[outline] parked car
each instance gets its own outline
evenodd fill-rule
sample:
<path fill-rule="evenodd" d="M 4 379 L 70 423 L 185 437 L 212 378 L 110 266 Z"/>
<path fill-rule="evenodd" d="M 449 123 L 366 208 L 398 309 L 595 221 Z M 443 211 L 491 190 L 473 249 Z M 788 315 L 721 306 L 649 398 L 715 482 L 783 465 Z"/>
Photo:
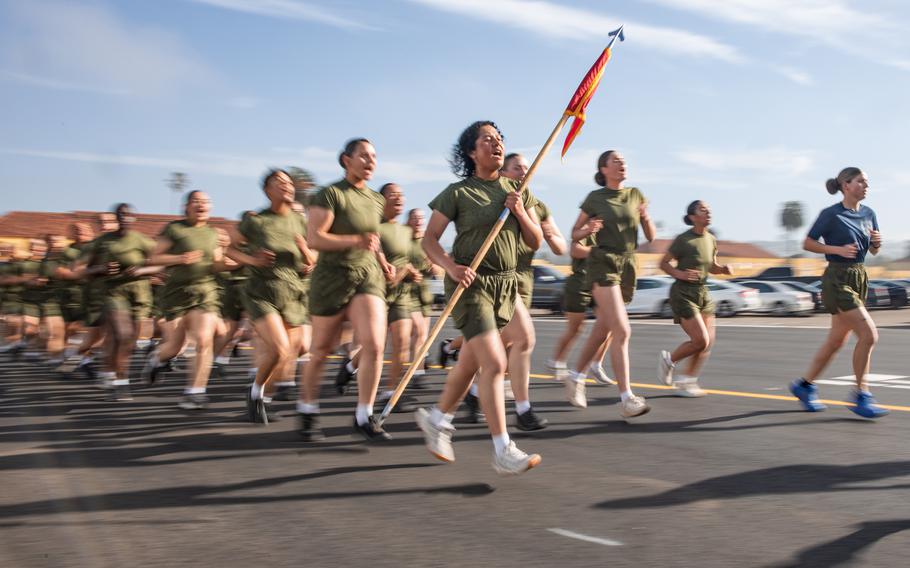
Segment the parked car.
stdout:
<path fill-rule="evenodd" d="M 806 283 L 795 281 L 780 281 L 781 284 L 791 289 L 804 292 L 809 293 L 812 299 L 814 307 L 814 311 L 819 312 L 824 310 L 824 306 L 822 301 L 820 289 Z"/>
<path fill-rule="evenodd" d="M 778 266 L 767 268 L 755 276 L 738 277 L 731 280 L 738 282 L 749 280 L 766 281 L 784 281 L 809 283 L 819 278 L 816 276 L 798 276 L 791 266 Z"/>
<path fill-rule="evenodd" d="M 445 303 L 446 299 L 445 297 L 444 282 L 442 277 L 434 277 L 429 280 L 429 288 L 432 294 L 434 304 L 440 305 Z"/>
<path fill-rule="evenodd" d="M 549 309 L 561 313 L 564 306 L 563 301 L 564 289 L 566 277 L 561 273 L 551 267 L 544 265 L 535 265 L 532 267 L 534 276 L 534 285 L 531 303 L 531 308 L 538 308 Z"/>
<path fill-rule="evenodd" d="M 673 281 L 671 277 L 654 276 L 652 277 L 642 277 L 637 279 L 635 292 L 631 303 L 626 307 L 629 314 L 646 314 L 661 317 L 672 317 L 672 311 L 669 304 L 669 290 Z"/>
<path fill-rule="evenodd" d="M 806 314 L 812 311 L 814 307 L 811 294 L 790 289 L 779 282 L 771 281 L 749 281 L 737 282 L 744 286 L 756 289 L 762 302 L 761 311 L 782 315 Z"/>
<path fill-rule="evenodd" d="M 751 312 L 761 308 L 762 303 L 758 293 L 755 289 L 743 286 L 737 283 L 728 281 L 709 279 L 707 285 L 711 299 L 715 304 L 715 314 L 719 317 L 731 317 L 741 312 Z"/>
<path fill-rule="evenodd" d="M 888 289 L 891 301 L 890 305 L 893 308 L 900 308 L 906 306 L 908 303 L 908 286 L 895 281 L 879 279 L 874 279 L 869 281 L 870 286 L 880 286 Z"/>

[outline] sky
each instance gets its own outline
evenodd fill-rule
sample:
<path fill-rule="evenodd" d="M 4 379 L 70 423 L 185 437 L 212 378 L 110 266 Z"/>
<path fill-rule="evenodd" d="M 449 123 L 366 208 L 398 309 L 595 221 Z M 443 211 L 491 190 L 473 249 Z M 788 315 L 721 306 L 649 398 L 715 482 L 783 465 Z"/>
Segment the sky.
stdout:
<path fill-rule="evenodd" d="M 599 90 L 587 109 L 587 122 L 564 160 L 558 158 L 563 138 L 544 159 L 530 185 L 567 233 L 593 183 L 597 155 L 611 148 L 625 154 L 630 185 L 639 187 L 650 201 L 650 212 L 667 238 L 683 230 L 682 216 L 689 201 L 702 198 L 712 206 L 715 226 L 722 239 L 757 241 L 780 239 L 779 212 L 784 201 L 804 202 L 809 225 L 820 209 L 837 201 L 825 192 L 824 181 L 846 166 L 860 166 L 871 179 L 867 204 L 876 210 L 886 243 L 910 240 L 908 213 L 910 101 L 910 6 L 901 0 L 574 0 L 84 0 L 80 1 L 0 0 L 0 210 L 101 210 L 124 200 L 145 213 L 176 213 L 177 203 L 165 181 L 174 170 L 187 173 L 191 188 L 209 191 L 215 215 L 230 217 L 266 205 L 258 181 L 268 167 L 300 166 L 313 172 L 321 185 L 343 177 L 336 157 L 347 139 L 364 136 L 374 142 L 379 162 L 372 188 L 394 180 L 404 188 L 409 207 L 423 207 L 454 179 L 446 160 L 460 132 L 474 120 L 495 120 L 504 134 L 507 149 L 535 158 L 583 76 L 606 45 L 609 31 L 624 23 L 626 42 L 616 45 Z"/>

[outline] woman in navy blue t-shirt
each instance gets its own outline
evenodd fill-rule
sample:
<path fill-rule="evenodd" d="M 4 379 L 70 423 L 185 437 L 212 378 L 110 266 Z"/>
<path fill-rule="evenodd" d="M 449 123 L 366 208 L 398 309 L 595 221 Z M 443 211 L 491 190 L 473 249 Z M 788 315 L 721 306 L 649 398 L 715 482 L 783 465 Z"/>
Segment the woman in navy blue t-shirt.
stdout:
<path fill-rule="evenodd" d="M 806 374 L 792 383 L 790 389 L 807 411 L 818 412 L 827 408 L 818 400 L 816 387 L 813 383 L 847 341 L 851 331 L 857 336 L 853 357 L 853 367 L 858 389 L 851 395 L 852 411 L 865 418 L 876 418 L 888 414 L 887 410 L 878 406 L 869 392 L 866 377 L 869 370 L 872 349 L 879 338 L 876 327 L 864 306 L 868 284 L 868 279 L 863 263 L 867 252 L 876 255 L 883 245 L 876 216 L 872 209 L 859 203 L 867 196 L 868 178 L 859 168 L 849 167 L 842 170 L 836 178 L 827 180 L 826 187 L 830 194 L 842 193 L 843 200 L 822 211 L 809 231 L 803 246 L 807 251 L 825 255 L 829 263 L 822 278 L 822 300 L 828 312 L 832 314 L 831 327 L 828 337 L 813 359 Z"/>

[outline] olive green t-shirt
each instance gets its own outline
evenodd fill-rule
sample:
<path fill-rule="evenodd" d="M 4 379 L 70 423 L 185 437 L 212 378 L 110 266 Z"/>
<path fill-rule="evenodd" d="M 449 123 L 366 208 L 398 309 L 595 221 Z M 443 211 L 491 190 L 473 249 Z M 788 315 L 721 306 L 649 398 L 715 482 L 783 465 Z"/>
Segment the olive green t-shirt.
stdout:
<path fill-rule="evenodd" d="M 302 254 L 296 242 L 297 235 L 306 237 L 306 225 L 302 216 L 291 211 L 284 215 L 280 215 L 267 208 L 254 215 L 247 215 L 238 226 L 238 231 L 245 237 L 252 255 L 259 250 L 269 250 L 276 254 L 273 266 L 263 267 L 248 267 L 251 276 L 263 280 L 279 279 L 295 283 L 299 281 L 298 270 L 302 264 Z"/>
<path fill-rule="evenodd" d="M 45 288 L 49 292 L 61 289 L 65 286 L 66 282 L 57 278 L 55 275 L 57 268 L 68 265 L 65 255 L 65 250 L 54 252 L 49 251 L 46 256 L 41 262 L 39 270 L 39 276 L 43 278 L 47 278 L 48 282 Z"/>
<path fill-rule="evenodd" d="M 138 232 L 132 230 L 121 236 L 115 232 L 103 234 L 86 246 L 87 253 L 92 255 L 94 265 L 105 265 L 110 262 L 117 262 L 120 266 L 120 274 L 112 276 L 101 276 L 104 281 L 110 283 L 121 283 L 138 279 L 124 274 L 127 269 L 134 267 L 140 267 L 144 265 L 146 260 L 154 248 L 154 241 Z"/>
<path fill-rule="evenodd" d="M 383 212 L 385 205 L 385 198 L 368 187 L 357 188 L 343 179 L 325 187 L 314 196 L 310 206 L 320 207 L 332 211 L 333 221 L 329 233 L 340 235 L 354 235 L 372 233 L 377 233 L 383 221 Z M 336 251 L 321 251 L 317 264 L 331 266 L 353 268 L 362 268 L 376 262 L 374 253 L 357 247 Z"/>
<path fill-rule="evenodd" d="M 607 252 L 616 254 L 631 253 L 635 251 L 637 247 L 638 232 L 640 220 L 639 206 L 647 201 L 642 193 L 634 187 L 617 190 L 604 187 L 591 192 L 581 205 L 581 210 L 591 217 L 597 217 L 603 221 L 603 227 L 597 234 L 597 246 Z"/>
<path fill-rule="evenodd" d="M 707 279 L 710 269 L 713 265 L 717 251 L 716 239 L 710 232 L 706 231 L 701 236 L 690 229 L 676 237 L 669 248 L 669 252 L 677 261 L 677 268 L 681 270 L 696 269 L 702 274 L 698 283 L 703 284 Z"/>
<path fill-rule="evenodd" d="M 22 300 L 31 303 L 40 303 L 44 301 L 46 293 L 46 286 L 38 287 L 27 285 L 23 285 Z M 38 261 L 29 259 L 19 262 L 18 271 L 18 276 L 30 275 L 33 276 L 41 276 L 41 269 L 42 261 Z"/>
<path fill-rule="evenodd" d="M 573 258 L 571 262 L 571 268 L 573 276 L 586 277 L 588 259 L 587 258 Z M 579 245 L 587 247 L 592 247 L 596 246 L 596 236 L 592 234 L 578 241 Z"/>
<path fill-rule="evenodd" d="M 69 267 L 81 257 L 83 248 L 87 245 L 83 244 L 71 243 L 62 253 L 62 266 Z M 61 285 L 61 289 L 66 291 L 69 295 L 70 299 L 77 299 L 81 296 L 82 285 L 79 281 L 71 280 L 65 280 Z"/>
<path fill-rule="evenodd" d="M 504 209 L 506 196 L 518 189 L 520 183 L 500 175 L 496 180 L 490 181 L 472 177 L 451 184 L 429 203 L 429 207 L 443 215 L 455 224 L 456 234 L 451 256 L 458 265 L 469 266 Z M 518 251 L 521 234 L 518 222 L 511 213 L 480 265 L 480 270 L 494 272 L 513 270 L 517 269 Z M 526 189 L 522 196 L 524 206 L 527 210 L 536 205 L 536 198 Z"/>
<path fill-rule="evenodd" d="M 417 239 L 412 239 L 410 254 L 410 262 L 416 269 L 422 273 L 424 277 L 430 277 L 434 275 L 433 266 L 422 247 L 422 238 Z"/>
<path fill-rule="evenodd" d="M 384 222 L 379 227 L 379 234 L 383 252 L 388 262 L 397 268 L 401 268 L 408 264 L 410 260 L 412 250 L 413 232 L 409 226 L 396 223 Z"/>
<path fill-rule="evenodd" d="M 199 261 L 189 265 L 178 264 L 167 267 L 167 282 L 169 287 L 191 284 L 199 284 L 213 281 L 212 267 L 214 260 L 214 255 L 218 245 L 218 238 L 217 231 L 209 225 L 197 226 L 192 226 L 185 220 L 177 220 L 165 226 L 159 235 L 172 243 L 166 254 L 180 255 L 188 252 L 199 251 L 203 254 Z"/>
<path fill-rule="evenodd" d="M 23 261 L 19 260 L 13 260 L 6 263 L 4 270 L 4 276 L 13 277 L 21 276 L 24 274 L 23 269 Z M 20 284 L 10 284 L 5 287 L 5 293 L 11 301 L 19 299 L 20 295 L 24 289 L 24 284 L 18 283 Z"/>
<path fill-rule="evenodd" d="M 517 270 L 522 272 L 531 270 L 532 263 L 536 250 L 529 247 L 525 244 L 523 240 L 519 239 L 519 250 L 518 255 Z M 547 206 L 542 202 L 538 200 L 535 209 L 539 221 L 542 223 L 550 217 L 550 212 Z"/>

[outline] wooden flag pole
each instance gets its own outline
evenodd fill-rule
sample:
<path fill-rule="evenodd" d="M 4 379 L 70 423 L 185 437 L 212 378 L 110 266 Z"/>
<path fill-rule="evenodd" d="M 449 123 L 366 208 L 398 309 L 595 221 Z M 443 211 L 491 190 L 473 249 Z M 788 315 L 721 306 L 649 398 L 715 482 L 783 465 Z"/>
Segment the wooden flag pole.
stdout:
<path fill-rule="evenodd" d="M 380 425 L 386 420 L 416 371 L 418 362 L 423 360 L 464 291 L 465 287 L 459 283 L 424 343 L 412 358 L 412 362 L 384 408 L 378 420 Z M 517 190 L 520 194 L 526 189 L 538 166 L 550 149 L 570 116 L 564 113 L 534 160 Z M 481 247 L 478 251 L 470 265 L 471 270 L 476 271 L 486 255 L 508 218 L 510 212 L 507 207 L 502 213 Z"/>

